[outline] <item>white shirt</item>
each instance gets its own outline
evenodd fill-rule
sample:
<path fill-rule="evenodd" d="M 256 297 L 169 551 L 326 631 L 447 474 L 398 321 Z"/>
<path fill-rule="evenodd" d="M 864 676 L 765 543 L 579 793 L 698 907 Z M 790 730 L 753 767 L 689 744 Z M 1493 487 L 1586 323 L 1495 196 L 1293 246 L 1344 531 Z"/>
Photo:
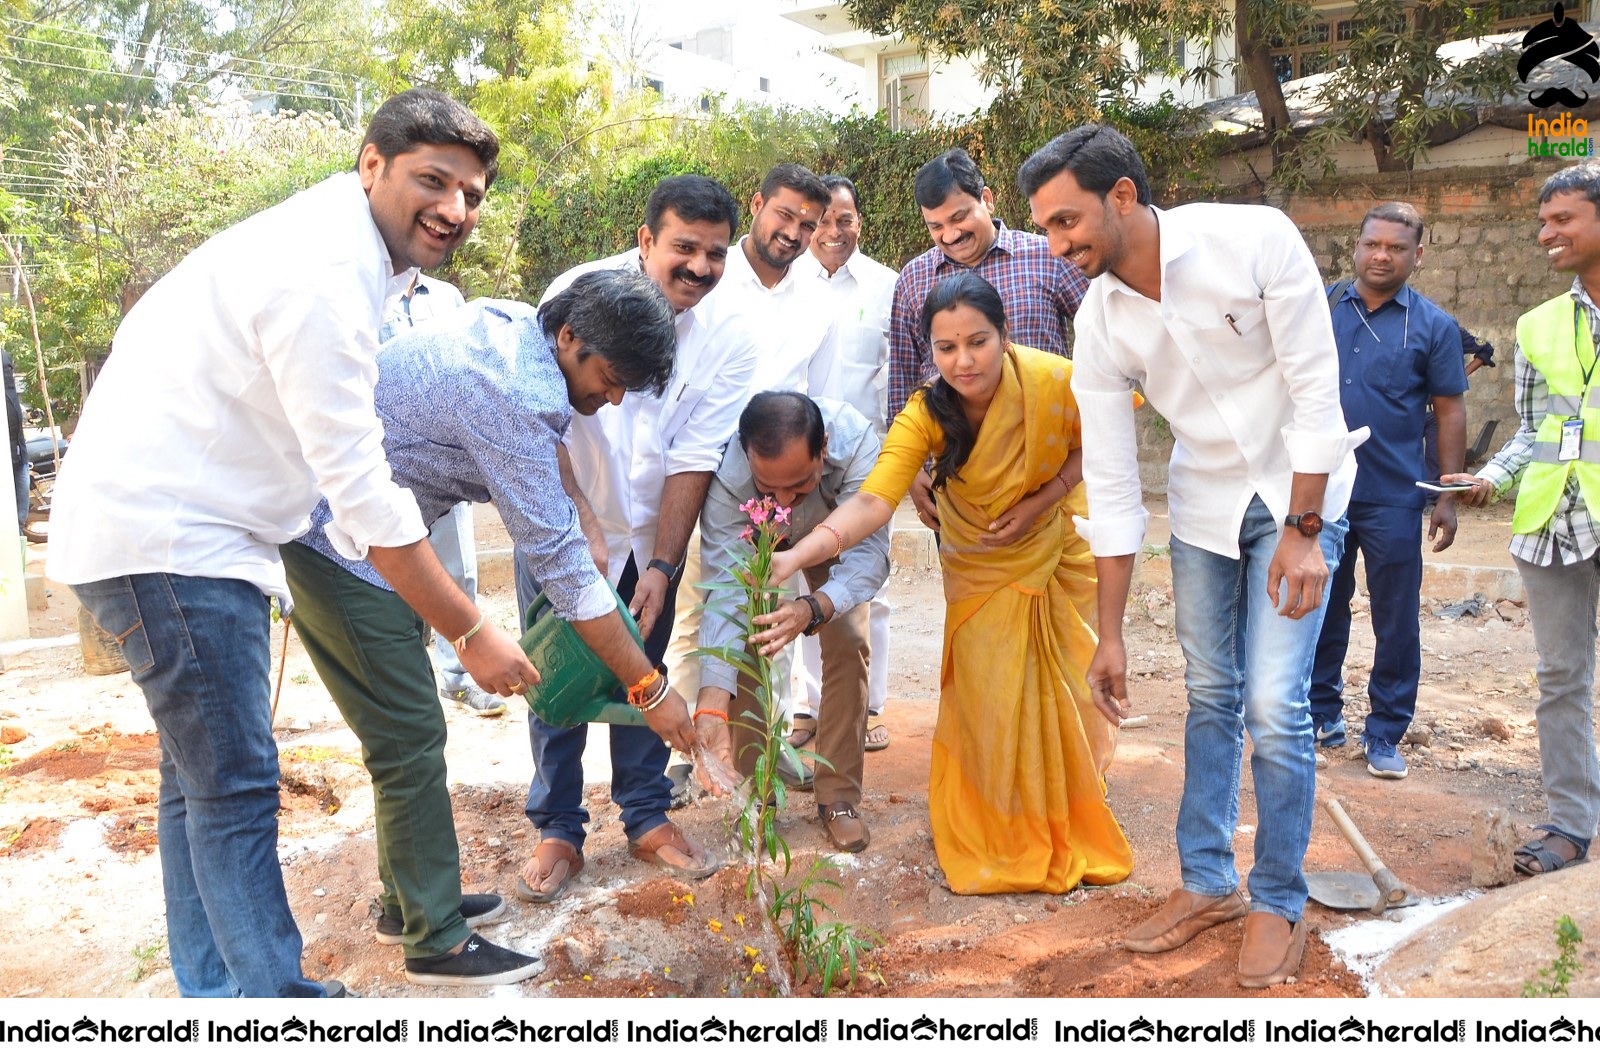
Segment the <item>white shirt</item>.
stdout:
<path fill-rule="evenodd" d="M 387 342 L 397 334 L 449 315 L 465 306 L 466 301 L 458 288 L 446 281 L 416 272 L 413 284 L 405 291 L 387 301 L 379 334 L 380 343 Z"/>
<path fill-rule="evenodd" d="M 427 536 L 413 497 L 392 481 L 373 404 L 378 330 L 386 301 L 409 288 L 415 270 L 396 274 L 356 173 L 335 176 L 220 233 L 195 250 L 145 294 L 119 326 L 108 364 L 95 385 L 56 487 L 48 569 L 55 580 L 78 584 L 129 574 L 158 572 L 244 580 L 289 601 L 277 546 L 306 532 L 319 497 L 327 496 L 337 525 L 329 528 L 341 553 L 360 559 L 370 546 L 401 546 Z"/>
<path fill-rule="evenodd" d="M 841 397 L 867 418 L 882 439 L 886 431 L 886 414 L 890 319 L 897 272 L 856 250 L 831 276 L 809 249 L 793 267 L 827 285 L 834 305 L 835 343 L 833 355 Z"/>
<path fill-rule="evenodd" d="M 714 331 L 736 318 L 743 320 L 759 346 L 759 357 L 749 394 L 772 390 L 794 390 L 812 397 L 843 399 L 834 359 L 834 319 L 827 309 L 829 292 L 796 261 L 773 288 L 765 287 L 751 266 L 744 250 L 748 235 L 731 247 L 722 279 L 695 310 Z"/>
<path fill-rule="evenodd" d="M 1339 401 L 1338 361 L 1323 284 L 1303 237 L 1283 213 L 1267 206 L 1193 204 L 1155 213 L 1160 227 L 1161 302 L 1146 299 L 1109 272 L 1094 279 L 1076 317 L 1072 388 L 1081 413 L 1092 550 L 1096 556 L 1128 555 L 1140 549 L 1148 516 L 1142 504 L 1130 388 L 1136 383 L 1170 426 L 1175 440 L 1167 489 L 1173 536 L 1214 553 L 1237 559 L 1239 530 L 1251 499 L 1258 493 L 1279 523 L 1288 515 L 1292 474 L 1329 474 L 1321 515 L 1330 521 L 1344 515 L 1356 470 L 1353 451 L 1368 431 L 1347 432 Z"/>
<path fill-rule="evenodd" d="M 713 331 L 702 318 L 701 305 L 676 314 L 678 342 L 673 377 L 661 397 L 629 392 L 619 406 L 604 406 L 592 417 L 574 416 L 565 439 L 576 479 L 607 538 L 609 581 L 618 582 L 631 552 L 641 570 L 653 558 L 664 479 L 683 472 L 715 472 L 747 400 L 758 357 L 757 345 L 741 319 L 732 319 Z M 607 269 L 643 269 L 637 248 L 575 267 L 554 280 L 543 295 L 541 306 L 563 290 L 580 274 Z"/>

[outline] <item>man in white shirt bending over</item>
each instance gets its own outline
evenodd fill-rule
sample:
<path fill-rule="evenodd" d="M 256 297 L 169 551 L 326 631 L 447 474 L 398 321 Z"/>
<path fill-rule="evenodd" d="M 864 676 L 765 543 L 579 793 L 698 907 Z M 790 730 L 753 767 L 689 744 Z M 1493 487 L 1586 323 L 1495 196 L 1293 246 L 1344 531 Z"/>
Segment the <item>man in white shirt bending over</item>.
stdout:
<path fill-rule="evenodd" d="M 514 639 L 490 625 L 450 581 L 427 544 L 416 502 L 392 480 L 373 403 L 378 334 L 386 301 L 408 289 L 419 268 L 436 266 L 469 235 L 496 170 L 498 139 L 471 111 L 435 91 L 411 90 L 389 100 L 373 116 L 353 172 L 337 175 L 215 236 L 154 285 L 122 321 L 56 487 L 49 574 L 72 587 L 101 629 L 117 638 L 156 723 L 162 752 L 158 832 L 173 970 L 183 996 L 338 996 L 342 985 L 308 981 L 301 972 L 301 937 L 290 912 L 277 859 L 278 761 L 270 724 L 270 596 L 291 605 L 277 546 L 304 533 L 321 495 L 332 505 L 331 536 L 341 553 L 369 560 L 425 621 L 451 638 L 478 684 L 499 694 L 520 694 L 537 675 Z"/>
<path fill-rule="evenodd" d="M 1087 124 L 1054 139 L 1023 164 L 1018 180 L 1053 251 L 1093 279 L 1077 315 L 1072 387 L 1081 418 L 1092 547 L 1099 577 L 1099 646 L 1086 675 L 1096 706 L 1115 721 L 1127 716 L 1126 657 L 1121 630 L 1133 565 L 1146 533 L 1130 391 L 1136 384 L 1170 424 L 1175 440 L 1168 488 L 1176 633 L 1186 661 L 1185 785 L 1176 828 L 1182 883 L 1162 908 L 1124 937 L 1127 949 L 1147 953 L 1177 949 L 1205 929 L 1245 915 L 1238 981 L 1248 989 L 1280 983 L 1297 972 L 1305 943 L 1303 858 L 1309 841 L 1316 779 L 1308 684 L 1332 569 L 1338 566 L 1360 432 L 1348 435 L 1339 403 L 1338 360 L 1321 278 L 1300 234 L 1281 211 L 1260 206 L 1192 204 L 1164 212 L 1153 207 L 1143 164 L 1130 140 L 1110 127 Z M 1257 822 L 1248 903 L 1239 890 L 1233 852 L 1244 732 L 1251 736 Z"/>
<path fill-rule="evenodd" d="M 898 272 L 859 251 L 862 217 L 856 186 L 847 176 L 829 175 L 821 177 L 830 194 L 830 202 L 807 252 L 796 265 L 824 284 L 835 324 L 835 361 L 839 396 L 867 418 L 881 442 L 885 434 L 890 315 Z M 886 581 L 869 605 L 869 622 L 871 655 L 869 685 L 869 725 L 864 742 L 866 751 L 882 750 L 889 745 L 889 732 L 881 717 L 887 700 L 891 609 Z M 816 637 L 800 641 L 805 673 L 806 701 L 797 704 L 790 742 L 803 747 L 813 738 L 820 699 L 821 652 Z"/>

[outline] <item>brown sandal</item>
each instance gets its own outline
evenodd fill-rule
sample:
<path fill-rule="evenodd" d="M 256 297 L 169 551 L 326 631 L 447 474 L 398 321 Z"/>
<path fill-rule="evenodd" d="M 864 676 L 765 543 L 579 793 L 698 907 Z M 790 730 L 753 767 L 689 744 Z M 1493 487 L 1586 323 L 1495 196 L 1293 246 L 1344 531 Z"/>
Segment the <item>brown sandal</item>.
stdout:
<path fill-rule="evenodd" d="M 692 840 L 674 823 L 669 821 L 652 829 L 630 843 L 630 853 L 634 858 L 659 867 L 673 875 L 696 880 L 710 876 L 721 867 L 721 863 L 700 844 Z M 686 860 L 688 864 L 680 864 L 668 859 L 662 852 L 669 849 Z"/>
<path fill-rule="evenodd" d="M 515 890 L 519 899 L 534 903 L 547 904 L 558 900 L 566 891 L 572 880 L 584 865 L 583 856 L 576 846 L 567 840 L 551 837 L 543 839 L 537 844 L 532 856 L 519 872 Z"/>
<path fill-rule="evenodd" d="M 798 749 L 805 747 L 813 740 L 816 734 L 817 720 L 814 716 L 795 716 L 792 721 L 791 728 L 785 738 L 791 747 Z"/>

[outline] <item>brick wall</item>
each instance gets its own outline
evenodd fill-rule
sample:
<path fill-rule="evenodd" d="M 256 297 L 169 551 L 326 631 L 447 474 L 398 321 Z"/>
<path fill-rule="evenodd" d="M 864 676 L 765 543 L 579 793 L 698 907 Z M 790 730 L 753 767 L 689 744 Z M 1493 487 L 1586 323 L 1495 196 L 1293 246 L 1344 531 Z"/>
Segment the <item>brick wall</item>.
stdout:
<path fill-rule="evenodd" d="M 1569 287 L 1572 276 L 1552 271 L 1537 243 L 1537 194 L 1544 177 L 1560 166 L 1531 161 L 1527 166 L 1487 175 L 1481 170 L 1440 170 L 1393 176 L 1371 176 L 1319 185 L 1287 202 L 1276 201 L 1298 224 L 1328 283 L 1350 276 L 1352 252 L 1361 219 L 1373 204 L 1392 199 L 1412 202 L 1423 214 L 1426 224 L 1422 265 L 1413 276 L 1411 284 L 1473 332 L 1495 344 L 1497 369 L 1483 369 L 1472 375 L 1468 401 L 1468 445 L 1490 419 L 1499 421 L 1491 449 L 1497 449 L 1516 429 L 1511 365 L 1516 317 Z M 1160 418 L 1147 409 L 1140 414 L 1140 452 L 1145 488 L 1164 493 L 1171 438 Z M 1242 190 L 1222 198 L 1238 202 L 1267 202 L 1260 194 Z"/>

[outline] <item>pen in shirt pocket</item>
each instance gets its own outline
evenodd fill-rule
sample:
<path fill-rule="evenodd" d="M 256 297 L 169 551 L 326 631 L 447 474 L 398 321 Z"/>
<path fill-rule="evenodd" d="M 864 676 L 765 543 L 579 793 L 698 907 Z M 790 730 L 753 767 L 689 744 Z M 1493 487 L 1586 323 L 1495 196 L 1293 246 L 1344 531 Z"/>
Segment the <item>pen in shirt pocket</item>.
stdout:
<path fill-rule="evenodd" d="M 1242 335 L 1235 318 L 1231 313 L 1225 313 L 1224 318 L 1229 327 L 1233 330 L 1236 335 Z"/>

